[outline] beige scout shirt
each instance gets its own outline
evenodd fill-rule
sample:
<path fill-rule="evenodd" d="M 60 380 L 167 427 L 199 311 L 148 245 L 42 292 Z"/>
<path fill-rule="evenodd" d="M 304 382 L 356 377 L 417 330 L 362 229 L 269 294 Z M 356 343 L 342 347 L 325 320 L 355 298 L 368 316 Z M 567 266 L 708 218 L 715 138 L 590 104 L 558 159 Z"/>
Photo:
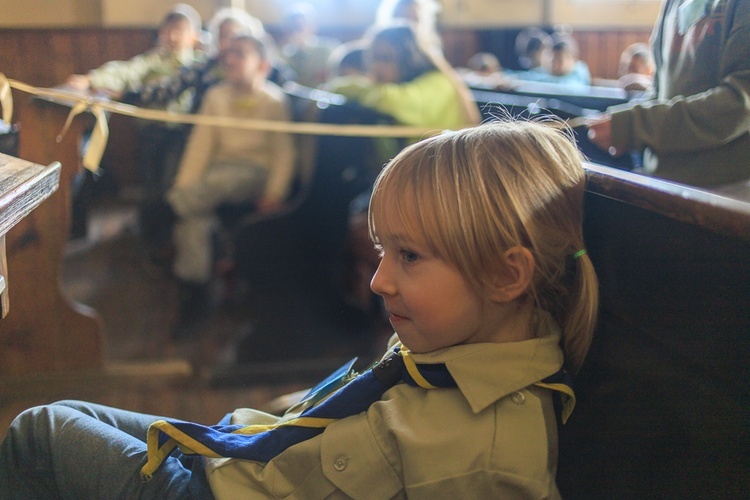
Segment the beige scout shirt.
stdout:
<path fill-rule="evenodd" d="M 559 328 L 549 319 L 545 329 L 548 333 L 540 338 L 517 343 L 460 345 L 413 357 L 419 363 L 445 363 L 458 385 L 457 389 L 426 389 L 400 384 L 389 390 L 365 412 L 331 424 L 321 435 L 293 446 L 266 464 L 232 459 L 207 459 L 206 473 L 216 499 L 245 498 L 504 498 L 560 498 L 555 482 L 557 458 L 557 428 L 551 393 L 532 384 L 556 372 L 563 363 Z M 233 415 L 233 423 L 273 423 L 279 418 L 253 410 L 238 410 Z"/>
<path fill-rule="evenodd" d="M 202 125 L 196 125 L 192 131 L 175 180 L 175 188 L 190 186 L 199 181 L 210 164 L 227 163 L 246 163 L 267 168 L 269 172 L 265 196 L 271 201 L 282 201 L 287 196 L 294 174 L 295 147 L 291 134 L 284 133 Z M 290 121 L 290 113 L 287 97 L 279 87 L 269 81 L 251 95 L 237 93 L 228 83 L 217 84 L 207 91 L 200 111 L 203 115 L 253 119 Z"/>

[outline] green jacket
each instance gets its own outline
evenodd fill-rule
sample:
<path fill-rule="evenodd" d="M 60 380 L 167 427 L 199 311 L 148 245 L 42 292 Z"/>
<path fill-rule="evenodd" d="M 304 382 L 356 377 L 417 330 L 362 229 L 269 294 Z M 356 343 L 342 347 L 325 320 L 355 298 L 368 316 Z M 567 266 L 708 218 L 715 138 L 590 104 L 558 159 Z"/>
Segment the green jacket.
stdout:
<path fill-rule="evenodd" d="M 652 42 L 657 66 L 654 100 L 611 108 L 613 142 L 619 151 L 647 148 L 643 166 L 649 174 L 693 185 L 714 186 L 750 179 L 750 3 L 746 0 L 666 0 L 652 36 Z"/>
<path fill-rule="evenodd" d="M 155 48 L 138 55 L 126 61 L 110 61 L 91 71 L 87 74 L 92 88 L 106 90 L 121 94 L 127 92 L 138 92 L 143 85 L 174 75 L 180 68 L 194 64 L 199 58 L 197 53 L 192 50 L 179 54 L 175 54 L 159 48 Z M 166 107 L 173 111 L 189 111 L 189 102 L 185 105 L 170 106 Z"/>

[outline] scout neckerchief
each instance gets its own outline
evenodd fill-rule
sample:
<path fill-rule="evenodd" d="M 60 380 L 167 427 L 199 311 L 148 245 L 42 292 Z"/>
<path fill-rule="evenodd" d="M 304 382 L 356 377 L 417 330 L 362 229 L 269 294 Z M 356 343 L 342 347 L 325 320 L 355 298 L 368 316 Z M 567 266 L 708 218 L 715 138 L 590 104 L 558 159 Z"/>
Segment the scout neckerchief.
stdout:
<path fill-rule="evenodd" d="M 262 462 L 268 462 L 289 447 L 322 433 L 329 424 L 343 418 L 366 411 L 372 403 L 379 400 L 385 391 L 402 381 L 410 385 L 427 389 L 456 387 L 456 383 L 444 364 L 417 365 L 408 350 L 396 347 L 390 355 L 331 394 L 319 396 L 345 378 L 341 376 L 341 372 L 348 372 L 353 362 L 346 365 L 318 385 L 305 399 L 320 399 L 296 417 L 270 425 L 230 425 L 222 424 L 210 426 L 175 420 L 159 420 L 150 425 L 147 436 L 148 459 L 141 471 L 142 480 L 149 481 L 156 470 L 177 446 L 184 454 L 196 454 L 213 458 L 234 458 Z M 565 408 L 562 413 L 562 420 L 566 420 L 575 401 L 572 389 L 561 376 L 562 371 L 536 384 L 566 396 Z"/>

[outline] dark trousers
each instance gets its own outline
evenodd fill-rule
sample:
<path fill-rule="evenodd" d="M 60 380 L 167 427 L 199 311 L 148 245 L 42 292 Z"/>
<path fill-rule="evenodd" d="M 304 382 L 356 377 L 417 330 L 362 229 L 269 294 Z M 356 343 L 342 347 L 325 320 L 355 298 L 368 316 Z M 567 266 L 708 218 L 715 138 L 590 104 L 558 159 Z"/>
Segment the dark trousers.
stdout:
<path fill-rule="evenodd" d="M 173 127 L 168 127 L 160 123 L 154 122 L 144 125 L 139 131 L 138 136 L 139 152 L 138 157 L 141 177 L 143 185 L 143 196 L 139 210 L 139 223 L 142 235 L 145 240 L 156 243 L 164 243 L 170 241 L 171 227 L 173 220 L 171 212 L 165 198 L 166 193 L 172 186 L 179 166 L 189 131 L 185 126 Z"/>

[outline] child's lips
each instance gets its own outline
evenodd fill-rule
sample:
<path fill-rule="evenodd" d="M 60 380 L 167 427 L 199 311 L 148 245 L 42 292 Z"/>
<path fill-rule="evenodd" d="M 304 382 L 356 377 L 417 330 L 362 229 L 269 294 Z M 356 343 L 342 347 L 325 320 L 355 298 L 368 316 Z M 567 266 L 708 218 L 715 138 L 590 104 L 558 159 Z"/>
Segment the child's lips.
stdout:
<path fill-rule="evenodd" d="M 404 316 L 394 313 L 389 311 L 390 317 L 389 315 L 389 320 L 392 322 L 397 321 L 395 322 L 404 321 L 408 319 L 408 318 Z"/>

